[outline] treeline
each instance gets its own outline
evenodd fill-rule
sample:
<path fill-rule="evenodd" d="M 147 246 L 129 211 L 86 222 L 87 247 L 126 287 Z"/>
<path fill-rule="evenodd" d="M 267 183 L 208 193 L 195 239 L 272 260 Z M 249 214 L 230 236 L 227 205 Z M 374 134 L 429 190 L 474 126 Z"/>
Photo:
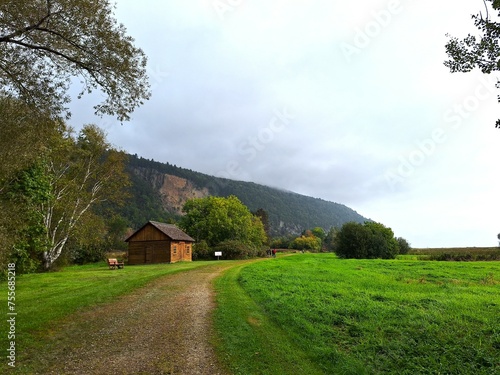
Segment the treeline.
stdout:
<path fill-rule="evenodd" d="M 235 181 L 208 175 L 166 163 L 162 163 L 133 155 L 129 155 L 127 161 L 127 168 L 129 172 L 132 184 L 129 190 L 132 197 L 129 201 L 127 208 L 120 209 L 122 216 L 126 217 L 133 225 L 138 226 L 144 224 L 142 218 L 154 217 L 158 220 L 176 220 L 180 218 L 174 214 L 170 214 L 161 209 L 162 205 L 157 189 L 148 181 L 133 172 L 138 169 L 164 174 L 168 174 L 187 179 L 200 189 L 207 189 L 210 195 L 225 197 L 237 196 L 252 212 L 264 207 L 268 215 L 269 231 L 272 236 L 285 236 L 293 234 L 297 235 L 307 228 L 318 226 L 328 230 L 331 226 L 340 227 L 345 223 L 351 221 L 362 223 L 368 219 L 344 205 L 277 189 L 251 182 Z"/>
<path fill-rule="evenodd" d="M 124 200 L 128 178 L 124 170 L 124 154 L 114 149 L 108 144 L 101 129 L 88 124 L 77 135 L 65 124 L 69 117 L 70 85 L 76 76 L 81 83 L 78 96 L 98 90 L 102 93 L 102 101 L 88 110 L 100 115 L 112 116 L 122 122 L 130 119 L 130 113 L 143 104 L 151 95 L 146 69 L 147 58 L 141 49 L 134 45 L 134 39 L 127 34 L 124 26 L 115 19 L 113 6 L 106 1 L 71 0 L 67 1 L 34 2 L 22 1 L 5 3 L 0 11 L 0 132 L 0 210 L 0 274 L 5 272 L 7 264 L 15 263 L 17 273 L 52 269 L 58 261 L 72 253 L 71 248 L 85 249 L 91 255 L 101 241 L 115 242 L 109 236 L 123 224 L 123 220 L 102 208 L 100 214 L 96 208 L 104 202 Z M 84 252 L 80 252 L 72 259 L 77 260 Z"/>

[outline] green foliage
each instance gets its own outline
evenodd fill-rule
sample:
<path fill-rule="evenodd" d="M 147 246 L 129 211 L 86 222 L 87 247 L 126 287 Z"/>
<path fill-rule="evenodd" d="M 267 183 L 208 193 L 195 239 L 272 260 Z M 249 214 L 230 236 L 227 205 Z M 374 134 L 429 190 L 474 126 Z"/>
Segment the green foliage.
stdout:
<path fill-rule="evenodd" d="M 289 245 L 288 249 L 304 250 L 316 251 L 315 252 L 322 250 L 321 249 L 322 242 L 321 239 L 317 237 L 312 235 L 308 236 L 303 235 L 294 239 Z"/>
<path fill-rule="evenodd" d="M 318 238 L 322 241 L 326 238 L 326 234 L 324 229 L 320 227 L 316 227 L 312 229 L 311 230 L 312 234 L 316 237 Z"/>
<path fill-rule="evenodd" d="M 500 261 L 500 250 L 498 247 L 484 248 L 479 248 L 473 247 L 471 248 L 441 248 L 419 249 L 411 249 L 409 254 L 414 255 L 420 260 L 452 261 Z"/>
<path fill-rule="evenodd" d="M 45 173 L 47 162 L 40 160 L 28 168 L 19 172 L 6 190 L 5 198 L 22 220 L 16 220 L 10 228 L 16 239 L 11 253 L 9 262 L 16 264 L 17 273 L 28 273 L 37 271 L 40 267 L 42 259 L 42 254 L 50 248 L 50 243 L 46 226 L 44 224 L 44 216 L 39 207 L 46 206 L 52 198 L 51 185 L 51 177 Z"/>
<path fill-rule="evenodd" d="M 93 125 L 86 125 L 75 138 L 70 130 L 61 123 L 54 122 L 52 126 L 57 127 L 45 140 L 46 148 L 30 166 L 9 177 L 10 183 L 3 188 L 0 202 L 10 218 L 6 223 L 14 239 L 10 248 L 14 249 L 11 260 L 17 264 L 19 273 L 34 271 L 41 260 L 44 269 L 49 269 L 63 252 L 68 242 L 72 241 L 78 248 L 98 247 L 94 238 L 97 233 L 101 233 L 104 224 L 91 210 L 100 203 L 106 201 L 120 202 L 124 195 L 122 189 L 129 182 L 123 170 L 124 155 L 112 149 L 107 142 L 103 131 Z M 87 230 L 86 235 L 78 235 L 85 231 L 84 227 L 95 228 L 99 222 L 99 230 Z M 102 244 L 103 235 L 99 239 Z"/>
<path fill-rule="evenodd" d="M 486 13 L 484 18 L 482 13 L 471 16 L 475 25 L 479 32 L 479 37 L 470 34 L 462 40 L 446 35 L 451 38 L 446 45 L 446 51 L 450 59 L 443 64 L 449 68 L 452 73 L 457 72 L 469 72 L 477 67 L 484 73 L 489 74 L 500 69 L 498 61 L 500 57 L 500 46 L 499 42 L 500 34 L 500 22 L 493 20 L 490 16 L 496 17 L 498 20 L 499 14 L 500 4 L 498 0 L 485 0 Z M 492 4 L 493 11 L 489 12 L 488 6 L 488 2 Z M 500 127 L 500 120 L 497 120 L 496 127 Z"/>
<path fill-rule="evenodd" d="M 224 197 L 235 196 L 253 212 L 263 209 L 267 214 L 269 226 L 268 237 L 280 237 L 300 234 L 304 228 L 315 226 L 326 228 L 333 226 L 339 227 L 347 221 L 363 222 L 367 219 L 344 205 L 301 195 L 249 182 L 235 181 L 211 176 L 183 168 L 167 163 L 162 163 L 142 158 L 135 155 L 128 155 L 127 166 L 133 185 L 131 190 L 140 190 L 142 193 L 131 191 L 134 197 L 119 213 L 138 226 L 156 216 L 162 215 L 177 218 L 174 214 L 169 213 L 162 207 L 162 203 L 153 181 L 146 180 L 138 175 L 168 174 L 189 180 L 199 189 L 208 191 L 209 195 Z M 143 214 L 139 220 L 135 218 Z M 159 222 L 166 220 L 158 218 Z"/>
<path fill-rule="evenodd" d="M 270 243 L 270 248 L 281 249 L 286 249 L 290 248 L 290 245 L 293 240 L 293 238 L 291 237 L 276 237 L 278 238 L 274 238 Z"/>
<path fill-rule="evenodd" d="M 399 250 L 399 254 L 403 255 L 408 254 L 411 249 L 411 247 L 407 240 L 401 237 L 397 237 L 396 240 L 398 242 Z"/>
<path fill-rule="evenodd" d="M 192 257 L 193 261 L 200 260 L 206 260 L 213 259 L 213 255 L 214 253 L 210 248 L 205 240 L 201 240 L 203 241 L 196 242 L 193 246 L 193 250 Z"/>
<path fill-rule="evenodd" d="M 333 252 L 335 251 L 336 241 L 336 237 L 339 231 L 339 229 L 335 227 L 331 227 L 326 235 L 325 240 L 324 238 L 323 245 L 324 247 L 327 252 Z"/>
<path fill-rule="evenodd" d="M 259 249 L 255 245 L 251 245 L 241 242 L 237 240 L 226 240 L 213 247 L 213 252 L 217 251 L 222 252 L 222 259 L 233 260 L 238 260 L 253 258 L 259 256 Z"/>
<path fill-rule="evenodd" d="M 268 239 L 270 238 L 270 229 L 269 217 L 268 213 L 264 209 L 260 208 L 256 211 L 251 213 L 255 216 L 259 218 L 263 225 L 264 229 L 265 232 Z"/>
<path fill-rule="evenodd" d="M 373 222 L 366 222 L 362 224 L 350 222 L 343 225 L 336 236 L 335 251 L 338 256 L 343 258 L 370 259 L 376 258 L 391 259 L 395 258 L 399 251 L 399 247 L 398 243 L 394 237 L 393 231 L 382 224 Z"/>
<path fill-rule="evenodd" d="M 196 198 L 187 201 L 182 210 L 187 214 L 181 220 L 180 225 L 185 231 L 198 241 L 205 240 L 209 246 L 214 246 L 228 240 L 234 240 L 246 244 L 260 247 L 266 240 L 266 237 L 262 223 L 257 217 L 253 216 L 246 206 L 242 204 L 238 198 L 234 196 L 226 198 L 209 196 L 205 198 Z"/>
<path fill-rule="evenodd" d="M 52 1 L 12 1 L 2 4 L 0 11 L 0 95 L 15 96 L 32 107 L 41 109 L 54 117 L 66 112 L 65 105 L 69 100 L 68 90 L 70 78 L 79 76 L 83 85 L 79 97 L 100 87 L 107 98 L 95 108 L 97 114 L 116 115 L 119 120 L 128 120 L 131 112 L 149 98 L 149 85 L 146 74 L 146 58 L 143 52 L 133 45 L 133 39 L 126 35 L 125 27 L 117 22 L 113 16 L 113 8 L 108 0 L 97 1 L 85 0 L 56 0 Z"/>

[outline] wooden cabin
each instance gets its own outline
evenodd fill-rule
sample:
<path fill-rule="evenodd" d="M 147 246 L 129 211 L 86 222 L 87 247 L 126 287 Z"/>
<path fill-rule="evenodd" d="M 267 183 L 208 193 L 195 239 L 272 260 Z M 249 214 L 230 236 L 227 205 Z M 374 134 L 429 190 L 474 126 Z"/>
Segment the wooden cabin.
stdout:
<path fill-rule="evenodd" d="M 196 241 L 180 229 L 174 225 L 152 221 L 151 220 L 125 240 L 128 244 L 128 265 L 160 263 L 174 263 L 180 261 L 192 261 L 192 245 Z"/>

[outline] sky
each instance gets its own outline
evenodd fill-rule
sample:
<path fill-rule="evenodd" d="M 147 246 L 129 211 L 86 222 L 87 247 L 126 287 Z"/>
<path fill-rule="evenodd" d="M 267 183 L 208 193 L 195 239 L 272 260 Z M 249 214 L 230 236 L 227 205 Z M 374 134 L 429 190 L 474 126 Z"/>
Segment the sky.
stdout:
<path fill-rule="evenodd" d="M 259 183 L 346 205 L 364 216 L 392 228 L 396 236 L 405 238 L 415 247 L 498 246 L 500 199 L 497 191 L 500 132 L 494 125 L 500 114 L 495 85 L 498 76 L 477 72 L 452 74 L 445 66 L 447 33 L 460 38 L 476 31 L 470 16 L 484 10 L 483 0 L 381 0 L 336 1 L 318 0 L 142 0 L 117 0 L 115 16 L 148 56 L 148 71 L 152 88 L 152 98 L 132 114 L 132 120 L 122 125 L 116 119 L 95 117 L 91 106 L 101 97 L 86 97 L 72 102 L 70 124 L 77 129 L 88 122 L 104 128 L 113 146 L 133 154 L 216 176 Z"/>

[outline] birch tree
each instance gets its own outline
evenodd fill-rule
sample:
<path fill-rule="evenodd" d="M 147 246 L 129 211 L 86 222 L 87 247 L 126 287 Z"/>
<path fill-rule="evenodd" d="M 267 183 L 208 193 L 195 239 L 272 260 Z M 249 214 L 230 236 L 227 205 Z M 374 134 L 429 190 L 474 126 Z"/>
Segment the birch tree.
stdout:
<path fill-rule="evenodd" d="M 70 237 L 86 214 L 90 214 L 92 207 L 106 200 L 121 200 L 125 195 L 122 189 L 128 185 L 128 177 L 124 170 L 124 154 L 113 149 L 107 142 L 103 131 L 92 124 L 83 128 L 75 141 L 68 132 L 58 147 L 54 149 L 51 158 L 46 164 L 47 174 L 51 176 L 51 195 L 49 200 L 40 206 L 49 246 L 43 253 L 43 265 L 45 269 L 49 269 L 62 253 Z"/>

